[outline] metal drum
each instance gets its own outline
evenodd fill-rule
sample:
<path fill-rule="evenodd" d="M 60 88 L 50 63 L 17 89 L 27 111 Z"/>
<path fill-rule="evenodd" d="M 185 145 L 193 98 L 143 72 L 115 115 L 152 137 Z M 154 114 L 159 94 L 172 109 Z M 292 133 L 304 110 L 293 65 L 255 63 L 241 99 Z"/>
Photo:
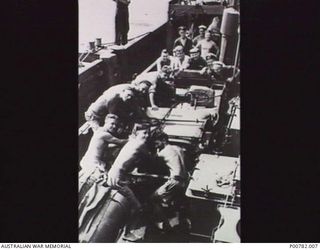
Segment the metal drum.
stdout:
<path fill-rule="evenodd" d="M 79 209 L 79 242 L 98 243 L 107 243 L 116 242 L 120 231 L 124 226 L 127 219 L 130 214 L 131 205 L 128 199 L 117 191 L 109 187 L 105 187 L 96 183 L 95 183 L 86 195 L 80 204 Z"/>

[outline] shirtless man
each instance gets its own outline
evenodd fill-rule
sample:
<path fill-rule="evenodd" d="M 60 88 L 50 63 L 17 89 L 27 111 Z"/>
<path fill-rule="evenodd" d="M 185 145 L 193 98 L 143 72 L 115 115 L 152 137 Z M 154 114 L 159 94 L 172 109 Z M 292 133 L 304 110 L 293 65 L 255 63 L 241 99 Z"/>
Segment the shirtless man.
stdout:
<path fill-rule="evenodd" d="M 127 174 L 133 171 L 137 167 L 139 162 L 149 157 L 148 143 L 148 139 L 150 134 L 150 128 L 146 125 L 142 125 L 136 124 L 133 130 L 133 132 L 125 146 L 121 150 L 119 154 L 113 164 L 108 174 L 108 178 L 107 183 L 109 186 L 118 187 L 125 187 L 127 183 Z"/>
<path fill-rule="evenodd" d="M 110 143 L 114 144 L 120 147 L 127 143 L 128 139 L 120 139 L 116 137 L 116 133 L 118 126 L 118 117 L 109 113 L 106 117 L 104 126 L 97 129 L 94 133 L 89 144 L 88 149 L 80 163 L 81 169 L 79 173 L 79 191 L 80 201 L 85 193 L 87 192 L 94 182 L 101 178 L 104 178 L 106 174 L 106 161 L 104 158 L 105 153 L 108 149 Z"/>
<path fill-rule="evenodd" d="M 218 56 L 219 52 L 219 48 L 215 42 L 211 40 L 211 33 L 207 31 L 205 34 L 205 39 L 202 40 L 198 42 L 199 43 L 195 46 L 200 49 L 201 55 L 204 59 L 205 59 L 208 53 L 212 53 L 216 55 L 214 56 Z"/>

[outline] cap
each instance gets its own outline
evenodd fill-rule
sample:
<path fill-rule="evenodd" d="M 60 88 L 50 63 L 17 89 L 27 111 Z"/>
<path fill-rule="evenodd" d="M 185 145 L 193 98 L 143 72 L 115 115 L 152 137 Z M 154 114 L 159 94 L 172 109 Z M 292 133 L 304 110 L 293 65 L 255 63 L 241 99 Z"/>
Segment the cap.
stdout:
<path fill-rule="evenodd" d="M 217 60 L 216 54 L 215 56 L 213 53 L 208 53 L 205 58 L 207 60 Z"/>
<path fill-rule="evenodd" d="M 197 27 L 200 29 L 205 29 L 206 31 L 207 27 L 205 25 L 201 25 Z"/>
<path fill-rule="evenodd" d="M 215 65 L 219 65 L 223 67 L 225 66 L 224 63 L 223 63 L 219 61 L 215 61 L 215 63 L 214 61 L 212 65 L 214 66 Z"/>
<path fill-rule="evenodd" d="M 199 49 L 195 47 L 195 48 L 190 49 L 190 51 L 188 52 L 193 53 L 198 53 L 200 50 Z"/>

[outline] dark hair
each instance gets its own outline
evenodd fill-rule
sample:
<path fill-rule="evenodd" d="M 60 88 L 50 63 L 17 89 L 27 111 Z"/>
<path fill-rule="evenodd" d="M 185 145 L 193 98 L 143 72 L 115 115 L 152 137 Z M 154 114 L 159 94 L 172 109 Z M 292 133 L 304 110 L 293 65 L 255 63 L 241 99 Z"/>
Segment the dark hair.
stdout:
<path fill-rule="evenodd" d="M 161 141 L 163 140 L 168 141 L 169 138 L 167 134 L 163 132 L 159 131 L 154 131 L 152 135 L 151 135 L 153 140 L 155 141 L 158 140 L 158 141 L 161 140 Z"/>
<path fill-rule="evenodd" d="M 133 128 L 132 133 L 132 134 L 136 135 L 136 132 L 142 130 L 149 130 L 150 132 L 150 125 L 145 123 L 143 124 L 144 123 L 140 124 L 136 123 Z"/>
<path fill-rule="evenodd" d="M 165 53 L 168 54 L 168 50 L 167 49 L 163 49 L 161 53 L 161 54 Z"/>
<path fill-rule="evenodd" d="M 113 114 L 107 114 L 106 118 L 105 116 L 105 121 L 109 119 L 111 119 L 118 120 L 119 118 L 117 115 Z"/>

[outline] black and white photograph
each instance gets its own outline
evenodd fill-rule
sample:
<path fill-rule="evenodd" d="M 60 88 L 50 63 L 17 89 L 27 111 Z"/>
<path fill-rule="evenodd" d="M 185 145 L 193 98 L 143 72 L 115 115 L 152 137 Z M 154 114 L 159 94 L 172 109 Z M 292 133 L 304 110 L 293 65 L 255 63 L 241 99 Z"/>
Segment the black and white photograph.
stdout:
<path fill-rule="evenodd" d="M 128 242 L 169 243 L 241 243 L 240 131 L 240 1 L 233 0 L 79 0 L 78 102 L 79 106 L 78 135 L 79 146 L 78 189 L 79 243 L 124 243 Z"/>

